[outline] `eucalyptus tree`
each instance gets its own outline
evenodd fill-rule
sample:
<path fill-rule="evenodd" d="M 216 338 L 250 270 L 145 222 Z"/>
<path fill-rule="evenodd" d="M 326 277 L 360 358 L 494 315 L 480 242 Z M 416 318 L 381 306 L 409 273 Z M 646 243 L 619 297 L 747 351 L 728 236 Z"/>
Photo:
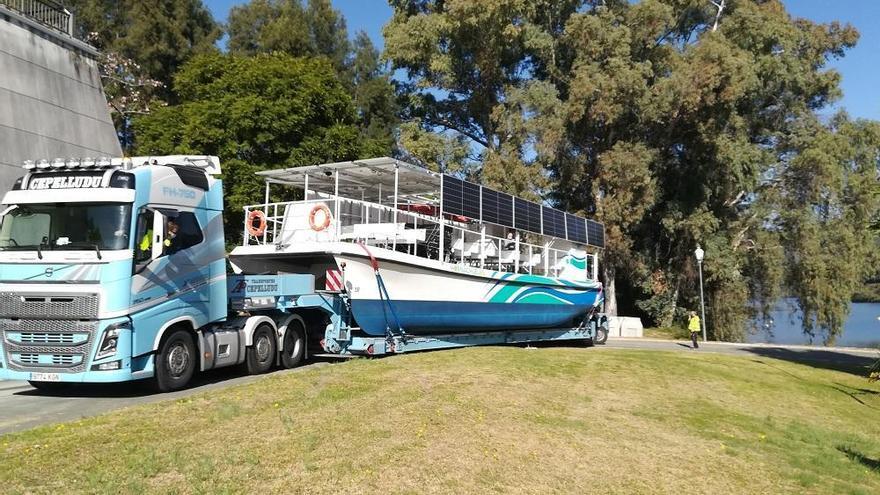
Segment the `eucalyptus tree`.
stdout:
<path fill-rule="evenodd" d="M 821 329 L 827 338 L 839 333 L 852 291 L 868 270 L 875 243 L 848 252 L 851 270 L 842 270 L 834 281 L 823 279 L 834 266 L 828 260 L 824 274 L 811 269 L 816 252 L 805 252 L 806 234 L 827 258 L 836 254 L 829 229 L 816 228 L 814 236 L 800 226 L 846 222 L 836 240 L 871 238 L 866 219 L 876 218 L 876 204 L 867 202 L 875 183 L 863 179 L 877 149 L 866 124 L 849 122 L 844 116 L 823 125 L 817 114 L 840 96 L 839 74 L 825 66 L 830 57 L 840 57 L 859 37 L 853 28 L 836 23 L 820 24 L 791 17 L 779 1 L 627 0 L 581 1 L 502 0 L 473 3 L 462 0 L 391 1 L 395 14 L 385 29 L 387 57 L 409 75 L 413 97 L 409 112 L 433 128 L 461 134 L 480 150 L 483 179 L 514 192 L 530 191 L 566 209 L 595 215 L 605 222 L 608 234 L 604 271 L 609 306 L 613 311 L 615 282 L 621 281 L 655 323 L 670 324 L 678 308 L 696 305 L 694 249 L 699 242 L 707 252 L 706 273 L 710 326 L 716 338 L 741 339 L 749 316 L 767 312 L 778 297 L 794 294 L 807 315 L 806 330 Z M 824 165 L 837 171 L 835 175 L 817 174 L 825 194 L 859 197 L 864 213 L 847 203 L 828 205 L 834 215 L 823 221 L 819 204 L 793 203 L 798 167 L 819 172 Z M 831 149 L 854 136 L 861 140 L 858 152 Z M 812 146 L 832 154 L 825 165 L 811 161 Z"/>

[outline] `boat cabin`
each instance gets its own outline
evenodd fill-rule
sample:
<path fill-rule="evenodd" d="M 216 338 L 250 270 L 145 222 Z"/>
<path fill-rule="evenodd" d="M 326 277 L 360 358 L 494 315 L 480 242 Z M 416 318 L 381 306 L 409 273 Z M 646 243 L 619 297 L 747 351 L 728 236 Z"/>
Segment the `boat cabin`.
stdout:
<path fill-rule="evenodd" d="M 597 280 L 597 253 L 604 248 L 604 226 L 600 223 L 466 181 L 453 175 L 433 172 L 421 167 L 386 157 L 258 172 L 266 181 L 264 204 L 245 206 L 244 246 L 274 244 L 279 251 L 294 245 L 336 242 L 356 242 L 444 262 L 495 271 L 532 274 L 560 278 Z M 269 203 L 270 194 L 280 188 L 292 188 L 300 200 L 275 203 Z M 578 268 L 581 274 L 567 273 Z"/>

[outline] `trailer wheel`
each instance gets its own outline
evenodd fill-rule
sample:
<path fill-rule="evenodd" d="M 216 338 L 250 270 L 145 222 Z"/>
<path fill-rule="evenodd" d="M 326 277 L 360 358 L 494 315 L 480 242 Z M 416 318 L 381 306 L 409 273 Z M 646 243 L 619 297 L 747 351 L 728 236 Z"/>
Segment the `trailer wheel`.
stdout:
<path fill-rule="evenodd" d="M 190 332 L 180 329 L 173 332 L 161 345 L 156 357 L 155 372 L 155 385 L 159 392 L 167 392 L 181 389 L 187 385 L 195 372 L 196 364 L 196 349 Z"/>
<path fill-rule="evenodd" d="M 247 348 L 245 364 L 246 369 L 249 374 L 261 374 L 267 372 L 273 366 L 277 351 L 277 339 L 275 335 L 275 331 L 269 324 L 263 323 L 255 329 L 252 340 L 252 345 Z"/>
<path fill-rule="evenodd" d="M 289 323 L 283 339 L 283 349 L 281 353 L 281 359 L 282 365 L 286 368 L 293 368 L 297 366 L 302 362 L 305 352 L 305 329 L 301 320 L 294 318 Z"/>
<path fill-rule="evenodd" d="M 594 344 L 605 344 L 608 338 L 608 329 L 603 325 L 597 325 L 596 335 L 593 339 Z"/>

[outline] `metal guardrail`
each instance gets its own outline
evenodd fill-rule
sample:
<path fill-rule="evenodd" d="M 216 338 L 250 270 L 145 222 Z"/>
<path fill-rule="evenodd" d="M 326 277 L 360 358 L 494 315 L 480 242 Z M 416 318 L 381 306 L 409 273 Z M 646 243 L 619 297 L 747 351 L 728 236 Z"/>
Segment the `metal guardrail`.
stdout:
<path fill-rule="evenodd" d="M 0 4 L 14 11 L 47 27 L 73 37 L 73 15 L 59 3 L 51 0 L 0 0 Z"/>

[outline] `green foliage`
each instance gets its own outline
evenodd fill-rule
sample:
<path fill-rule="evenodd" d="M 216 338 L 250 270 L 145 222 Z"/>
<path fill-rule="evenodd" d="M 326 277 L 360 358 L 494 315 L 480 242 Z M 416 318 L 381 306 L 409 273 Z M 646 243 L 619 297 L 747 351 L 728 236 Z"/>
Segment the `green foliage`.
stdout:
<path fill-rule="evenodd" d="M 135 61 L 144 76 L 162 83 L 155 93 L 162 100 L 174 102 L 174 95 L 171 89 L 173 77 L 181 65 L 197 54 L 215 51 L 214 43 L 221 37 L 221 30 L 201 0 L 70 0 L 63 3 L 72 11 L 82 35 L 102 51 L 117 53 L 123 57 Z"/>
<path fill-rule="evenodd" d="M 594 215 L 606 223 L 605 279 L 609 304 L 614 302 L 615 278 L 643 292 L 638 305 L 658 325 L 669 325 L 680 308 L 698 308 L 698 277 L 693 251 L 698 243 L 706 250 L 705 277 L 708 327 L 716 339 L 742 340 L 747 318 L 765 313 L 781 295 L 795 295 L 806 315 L 805 332 L 822 334 L 830 342 L 841 330 L 851 297 L 867 277 L 876 274 L 878 208 L 876 175 L 880 147 L 875 122 L 853 122 L 842 115 L 823 125 L 815 114 L 839 97 L 839 74 L 824 65 L 855 44 L 859 36 L 852 27 L 791 18 L 780 1 L 727 1 L 721 13 L 711 2 L 671 0 L 612 1 L 493 0 L 476 4 L 462 0 L 412 2 L 391 1 L 395 14 L 385 29 L 387 57 L 412 78 L 410 112 L 429 129 L 455 132 L 481 151 L 482 180 L 516 193 L 534 194 L 572 211 Z"/>
<path fill-rule="evenodd" d="M 129 153 L 132 149 L 134 138 L 131 126 L 132 117 L 149 113 L 154 109 L 176 99 L 171 89 L 173 77 L 180 66 L 196 54 L 215 51 L 214 43 L 221 35 L 221 30 L 201 0 L 71 0 L 64 2 L 64 6 L 73 12 L 79 36 L 98 48 L 102 53 L 99 66 L 104 90 L 111 110 L 111 115 L 124 152 Z"/>
<path fill-rule="evenodd" d="M 160 109 L 136 120 L 137 152 L 145 155 L 187 153 L 218 155 L 223 163 L 227 206 L 225 218 L 227 238 L 239 239 L 243 218 L 243 206 L 261 201 L 264 183 L 253 173 L 261 170 L 359 158 L 374 155 L 374 150 L 364 144 L 356 125 L 357 116 L 349 94 L 339 81 L 333 68 L 325 59 L 295 58 L 285 53 L 249 57 L 214 54 L 196 57 L 182 68 L 175 81 L 175 92 L 181 103 Z"/>
<path fill-rule="evenodd" d="M 788 275 L 791 291 L 804 315 L 804 331 L 811 335 L 820 330 L 828 342 L 833 342 L 847 316 L 853 295 L 861 288 L 864 280 L 875 273 L 878 255 L 876 235 L 870 228 L 880 207 L 880 185 L 877 181 L 877 168 L 880 157 L 880 123 L 862 121 L 852 122 L 844 115 L 837 115 L 829 125 L 824 126 L 812 121 L 803 122 L 792 134 L 788 142 L 792 158 L 781 163 L 778 173 L 782 194 L 776 196 L 779 214 L 777 221 L 783 232 L 782 238 L 790 268 Z"/>
<path fill-rule="evenodd" d="M 421 164 L 432 170 L 445 173 L 467 172 L 463 165 L 468 157 L 469 149 L 466 140 L 461 136 L 452 136 L 447 134 L 431 132 L 423 128 L 419 119 L 399 125 L 399 142 L 403 156 L 410 162 Z"/>
<path fill-rule="evenodd" d="M 345 19 L 339 11 L 333 8 L 329 0 L 310 0 L 304 4 L 302 0 L 253 0 L 247 3 L 233 7 L 230 12 L 227 29 L 229 35 L 228 48 L 232 54 L 249 55 L 283 52 L 294 56 L 325 57 L 330 61 L 340 80 L 352 96 L 358 118 L 358 126 L 365 146 L 373 156 L 387 155 L 394 145 L 394 130 L 398 122 L 398 105 L 390 73 L 370 39 L 364 32 L 358 32 L 353 42 L 349 42 Z"/>
<path fill-rule="evenodd" d="M 232 7 L 229 14 L 227 28 L 229 38 L 227 46 L 231 53 L 246 55 L 253 55 L 261 53 L 282 52 L 295 56 L 326 56 L 338 71 L 344 70 L 350 49 L 345 21 L 342 15 L 325 0 L 309 0 L 307 6 L 300 0 L 252 0 L 250 2 Z"/>

